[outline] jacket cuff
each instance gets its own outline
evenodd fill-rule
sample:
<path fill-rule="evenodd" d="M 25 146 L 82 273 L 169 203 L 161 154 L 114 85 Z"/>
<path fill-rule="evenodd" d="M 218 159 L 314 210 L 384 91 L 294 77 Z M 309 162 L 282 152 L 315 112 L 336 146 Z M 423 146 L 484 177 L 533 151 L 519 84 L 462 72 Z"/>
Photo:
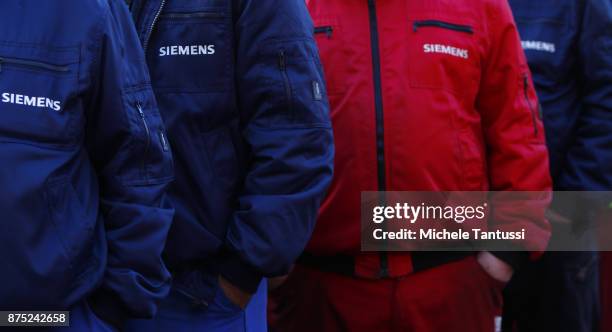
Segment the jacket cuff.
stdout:
<path fill-rule="evenodd" d="M 247 263 L 242 260 L 239 256 L 233 253 L 228 253 L 223 255 L 218 268 L 221 276 L 222 276 L 231 283 L 247 293 L 252 294 L 256 292 L 263 278 L 263 275 L 253 268 Z"/>
<path fill-rule="evenodd" d="M 125 323 L 129 317 L 128 315 L 129 309 L 126 308 L 119 299 L 107 290 L 100 289 L 96 291 L 89 297 L 87 301 L 89 304 L 91 309 L 96 316 L 119 331 L 123 329 Z"/>
<path fill-rule="evenodd" d="M 520 269 L 530 262 L 530 253 L 523 251 L 492 251 L 491 253 L 496 257 L 512 267 L 516 271 L 520 270 Z"/>

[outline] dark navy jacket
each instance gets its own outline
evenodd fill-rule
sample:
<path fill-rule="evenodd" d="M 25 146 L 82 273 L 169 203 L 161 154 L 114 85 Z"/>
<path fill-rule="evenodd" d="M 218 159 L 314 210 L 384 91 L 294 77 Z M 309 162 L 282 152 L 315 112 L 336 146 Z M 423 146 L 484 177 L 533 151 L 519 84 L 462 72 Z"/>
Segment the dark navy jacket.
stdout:
<path fill-rule="evenodd" d="M 142 54 L 127 8 L 121 0 L 1 0 L 0 5 L 0 196 L 0 263 L 1 269 L 0 310 L 37 309 L 68 309 L 85 298 L 98 314 L 113 324 L 128 316 L 146 317 L 154 314 L 157 301 L 169 292 L 170 276 L 160 258 L 173 215 L 163 192 L 172 177 L 172 160 Z"/>
<path fill-rule="evenodd" d="M 198 286 L 203 280 L 183 281 L 180 271 L 200 271 L 209 276 L 220 274 L 246 291 L 255 291 L 262 277 L 283 275 L 302 251 L 312 232 L 318 208 L 332 177 L 333 143 L 328 104 L 320 61 L 313 37 L 313 26 L 303 0 L 134 0 L 131 5 L 139 36 L 144 46 L 156 96 L 173 145 L 175 160 L 176 180 L 170 191 L 176 214 L 165 251 L 168 264 L 176 273 L 176 286 L 202 298 L 211 296 L 210 285 Z"/>
<path fill-rule="evenodd" d="M 510 0 L 541 103 L 550 155 L 551 170 L 556 190 L 612 190 L 612 0 Z"/>

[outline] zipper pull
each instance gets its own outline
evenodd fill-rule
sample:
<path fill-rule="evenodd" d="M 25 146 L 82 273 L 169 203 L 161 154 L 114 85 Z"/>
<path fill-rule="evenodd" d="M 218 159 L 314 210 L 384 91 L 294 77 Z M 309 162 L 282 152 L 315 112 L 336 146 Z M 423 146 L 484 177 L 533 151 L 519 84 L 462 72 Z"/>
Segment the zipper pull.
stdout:
<path fill-rule="evenodd" d="M 280 69 L 284 71 L 286 68 L 285 50 L 281 50 L 279 54 L 279 65 Z"/>
<path fill-rule="evenodd" d="M 161 145 L 164 152 L 168 152 L 169 150 L 169 145 L 167 140 L 166 137 L 165 133 L 162 131 L 159 132 L 159 133 Z"/>
<path fill-rule="evenodd" d="M 323 97 L 320 85 L 318 81 L 312 81 L 312 88 L 313 92 L 314 100 L 320 101 L 324 98 Z"/>
<path fill-rule="evenodd" d="M 144 120 L 145 116 L 145 115 L 141 105 L 139 101 L 136 106 L 137 106 L 137 109 L 142 119 L 143 118 Z"/>

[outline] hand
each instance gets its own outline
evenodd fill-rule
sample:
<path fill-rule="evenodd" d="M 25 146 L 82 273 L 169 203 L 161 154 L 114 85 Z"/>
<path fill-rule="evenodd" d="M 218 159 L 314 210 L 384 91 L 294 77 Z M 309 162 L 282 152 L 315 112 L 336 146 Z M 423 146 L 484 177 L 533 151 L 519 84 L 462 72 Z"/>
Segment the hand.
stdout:
<path fill-rule="evenodd" d="M 486 272 L 494 279 L 498 281 L 506 283 L 510 281 L 514 272 L 512 267 L 503 261 L 499 259 L 489 252 L 480 252 L 477 256 L 477 261 Z"/>
<path fill-rule="evenodd" d="M 231 283 L 221 276 L 219 276 L 218 280 L 220 288 L 224 293 L 227 298 L 234 304 L 241 308 L 241 309 L 245 309 L 249 302 L 252 296 L 252 294 L 245 292 Z"/>

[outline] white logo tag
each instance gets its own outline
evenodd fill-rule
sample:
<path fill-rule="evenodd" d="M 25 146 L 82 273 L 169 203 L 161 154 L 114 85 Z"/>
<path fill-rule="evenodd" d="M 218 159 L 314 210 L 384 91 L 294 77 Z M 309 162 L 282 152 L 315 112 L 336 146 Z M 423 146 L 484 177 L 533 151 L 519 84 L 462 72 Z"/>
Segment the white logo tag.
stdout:
<path fill-rule="evenodd" d="M 160 47 L 159 52 L 159 57 L 170 56 L 176 56 L 211 55 L 215 54 L 215 45 L 175 45 L 171 46 L 166 46 Z"/>
<path fill-rule="evenodd" d="M 445 54 L 465 59 L 469 59 L 469 53 L 467 49 L 456 48 L 456 47 L 446 45 L 436 44 L 423 44 L 424 53 L 436 53 Z"/>
<path fill-rule="evenodd" d="M 19 105 L 29 106 L 39 108 L 44 108 L 59 112 L 61 111 L 61 102 L 49 98 L 43 97 L 28 96 L 26 95 L 10 93 L 2 93 L 1 98 L 2 103 L 14 104 Z"/>
<path fill-rule="evenodd" d="M 530 50 L 546 52 L 551 53 L 555 53 L 556 51 L 556 44 L 540 41 L 533 41 L 527 40 L 529 41 L 521 41 L 522 46 L 524 50 Z"/>

